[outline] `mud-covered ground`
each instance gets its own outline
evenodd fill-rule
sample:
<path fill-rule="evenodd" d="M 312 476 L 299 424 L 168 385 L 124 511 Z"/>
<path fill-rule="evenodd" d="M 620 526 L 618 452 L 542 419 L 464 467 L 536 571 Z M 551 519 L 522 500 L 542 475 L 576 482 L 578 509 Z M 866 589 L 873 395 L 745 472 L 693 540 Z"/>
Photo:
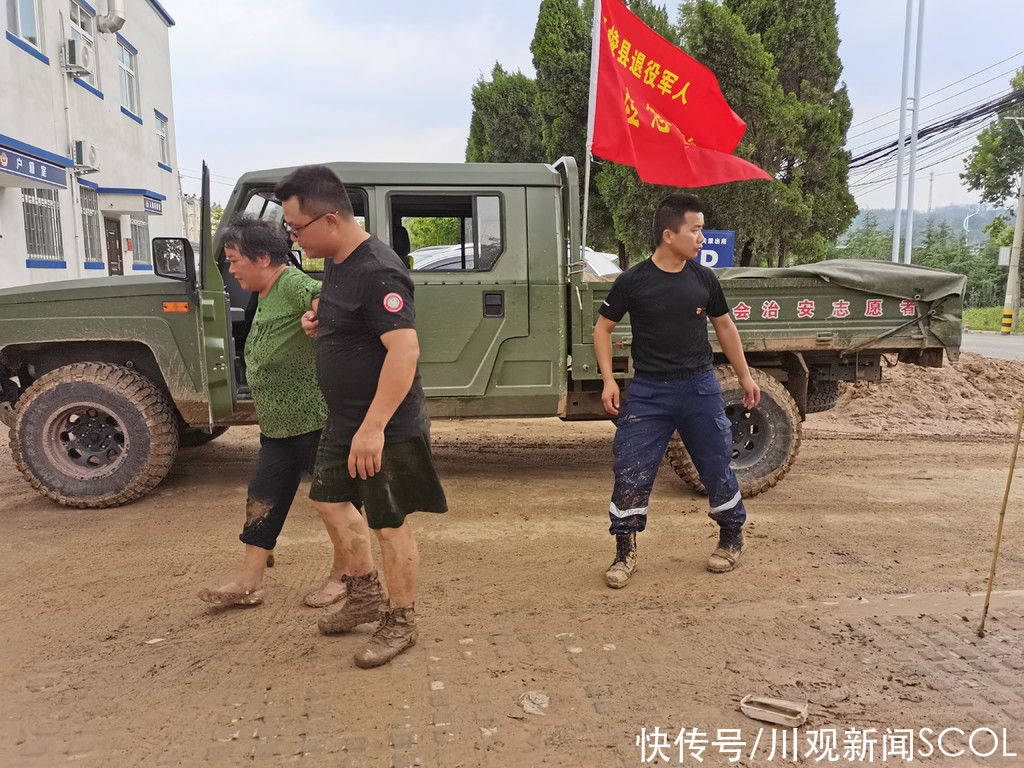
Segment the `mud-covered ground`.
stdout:
<path fill-rule="evenodd" d="M 4 673 L 0 681 L 0 766 L 54 765 L 595 766 L 640 766 L 658 745 L 669 764 L 693 765 L 700 746 L 704 765 L 782 765 L 782 731 L 743 716 L 737 704 L 750 693 L 808 702 L 810 718 L 799 732 L 798 762 L 813 766 L 835 728 L 837 765 L 904 765 L 902 759 L 883 759 L 891 729 L 1007 729 L 1010 750 L 1024 755 L 1024 491 L 1019 476 L 1010 498 L 986 638 L 977 635 L 1021 390 L 992 397 L 1001 409 L 987 430 L 948 428 L 957 412 L 948 391 L 931 398 L 954 417 L 930 420 L 918 411 L 871 426 L 847 387 L 840 409 L 808 420 L 800 457 L 780 486 L 749 501 L 748 547 L 736 572 L 715 577 L 702 567 L 716 540 L 704 500 L 681 485 L 664 465 L 652 501 L 650 526 L 640 539 L 641 568 L 626 590 L 609 591 L 601 578 L 614 553 L 607 520 L 613 426 L 607 423 L 564 424 L 556 420 L 435 422 L 434 441 L 451 513 L 412 518 L 421 545 L 420 644 L 388 667 L 363 672 L 350 659 L 362 637 L 321 637 L 301 597 L 324 577 L 330 542 L 307 501 L 297 502 L 280 541 L 264 606 L 217 613 L 194 598 L 197 589 L 221 582 L 239 555 L 245 484 L 257 445 L 255 428 L 238 428 L 206 447 L 183 449 L 170 477 L 145 499 L 118 510 L 74 511 L 54 506 L 34 493 L 14 469 L 5 445 L 0 451 L 5 548 L 0 567 L 0 637 Z M 920 761 L 929 748 L 917 741 L 916 765 L 1024 765 L 1024 758 L 961 756 Z M 517 699 L 538 690 L 551 700 L 543 715 L 526 714 Z M 903 391 L 919 410 L 927 395 L 909 391 L 920 378 L 907 376 Z M 968 746 L 953 732 L 943 742 L 949 753 Z M 986 753 L 993 739 L 982 733 L 974 748 Z"/>

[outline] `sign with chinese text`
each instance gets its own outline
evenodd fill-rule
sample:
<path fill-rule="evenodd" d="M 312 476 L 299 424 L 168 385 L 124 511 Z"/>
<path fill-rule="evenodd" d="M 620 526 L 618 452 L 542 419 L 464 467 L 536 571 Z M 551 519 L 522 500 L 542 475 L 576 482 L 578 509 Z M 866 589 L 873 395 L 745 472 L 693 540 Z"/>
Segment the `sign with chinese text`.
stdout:
<path fill-rule="evenodd" d="M 62 188 L 67 188 L 67 177 L 66 170 L 62 167 L 4 147 L 0 146 L 0 179 L 5 174 L 9 174 L 19 178 L 9 180 L 10 186 L 29 187 L 34 185 L 24 183 L 24 178 L 50 186 Z M 1 181 L 0 186 L 9 186 Z"/>
<path fill-rule="evenodd" d="M 144 210 L 148 213 L 158 214 L 162 214 L 162 201 L 147 197 L 143 197 Z"/>
<path fill-rule="evenodd" d="M 795 320 L 877 318 L 890 317 L 913 318 L 919 315 L 917 303 L 914 299 L 880 298 L 870 298 L 853 301 L 847 299 L 825 300 L 806 298 L 779 298 L 767 297 L 758 305 L 751 305 L 742 300 L 730 308 L 735 321 L 766 320 Z"/>
<path fill-rule="evenodd" d="M 734 265 L 735 231 L 728 231 L 710 230 L 704 229 L 703 233 L 705 240 L 702 246 L 699 257 L 700 263 L 707 267 L 718 268 L 730 267 Z"/>

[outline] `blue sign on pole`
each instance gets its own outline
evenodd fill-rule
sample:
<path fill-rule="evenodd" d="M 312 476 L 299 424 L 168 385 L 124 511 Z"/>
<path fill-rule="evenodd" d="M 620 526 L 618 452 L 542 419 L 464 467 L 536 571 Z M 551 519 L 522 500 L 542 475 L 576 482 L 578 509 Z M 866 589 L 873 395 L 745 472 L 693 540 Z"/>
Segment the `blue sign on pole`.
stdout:
<path fill-rule="evenodd" d="M 716 268 L 731 267 L 734 263 L 735 231 L 721 231 L 704 229 L 703 233 L 705 240 L 699 256 L 700 263 L 709 267 Z"/>
<path fill-rule="evenodd" d="M 63 188 L 67 186 L 65 169 L 57 165 L 43 161 L 5 147 L 0 147 L 0 172 L 6 172 L 24 178 Z"/>

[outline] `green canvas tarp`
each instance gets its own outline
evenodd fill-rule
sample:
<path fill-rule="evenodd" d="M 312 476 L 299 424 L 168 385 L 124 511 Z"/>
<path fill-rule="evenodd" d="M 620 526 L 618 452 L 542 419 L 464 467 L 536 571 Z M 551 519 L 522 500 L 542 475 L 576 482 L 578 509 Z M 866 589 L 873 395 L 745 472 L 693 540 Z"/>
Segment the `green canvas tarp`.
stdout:
<path fill-rule="evenodd" d="M 897 264 L 889 261 L 852 260 L 830 260 L 804 265 L 781 268 L 734 267 L 717 270 L 720 281 L 751 278 L 766 279 L 805 277 L 817 278 L 840 286 L 873 294 L 931 302 L 950 296 L 963 296 L 966 285 L 966 276 L 924 266 Z"/>
<path fill-rule="evenodd" d="M 928 267 L 869 260 L 829 260 L 810 264 L 781 268 L 734 267 L 716 270 L 726 292 L 730 282 L 751 279 L 774 279 L 813 278 L 835 285 L 869 294 L 915 300 L 931 304 L 933 313 L 928 322 L 929 329 L 947 346 L 959 346 L 962 332 L 962 302 L 966 287 L 966 276 Z M 944 301 L 952 297 L 957 301 Z"/>

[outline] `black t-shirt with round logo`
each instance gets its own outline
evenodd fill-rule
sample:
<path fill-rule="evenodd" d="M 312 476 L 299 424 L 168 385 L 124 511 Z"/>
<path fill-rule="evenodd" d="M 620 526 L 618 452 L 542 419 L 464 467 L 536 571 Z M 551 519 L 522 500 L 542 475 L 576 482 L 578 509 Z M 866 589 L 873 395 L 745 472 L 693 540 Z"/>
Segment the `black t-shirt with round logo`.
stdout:
<path fill-rule="evenodd" d="M 415 328 L 414 288 L 407 264 L 389 247 L 374 236 L 361 243 L 340 265 L 327 258 L 318 311 L 317 374 L 329 411 L 324 435 L 334 441 L 348 445 L 361 424 L 377 390 L 381 368 L 387 352 L 379 337 L 391 330 Z M 385 428 L 385 442 L 391 443 L 409 439 L 426 433 L 430 428 L 418 369 L 412 387 Z"/>
<path fill-rule="evenodd" d="M 619 275 L 599 310 L 602 316 L 616 323 L 628 312 L 633 336 L 631 350 L 636 374 L 656 377 L 675 376 L 710 366 L 713 358 L 707 334 L 708 317 L 725 316 L 729 311 L 719 281 L 711 269 L 691 260 L 677 273 L 664 272 L 649 258 Z"/>

